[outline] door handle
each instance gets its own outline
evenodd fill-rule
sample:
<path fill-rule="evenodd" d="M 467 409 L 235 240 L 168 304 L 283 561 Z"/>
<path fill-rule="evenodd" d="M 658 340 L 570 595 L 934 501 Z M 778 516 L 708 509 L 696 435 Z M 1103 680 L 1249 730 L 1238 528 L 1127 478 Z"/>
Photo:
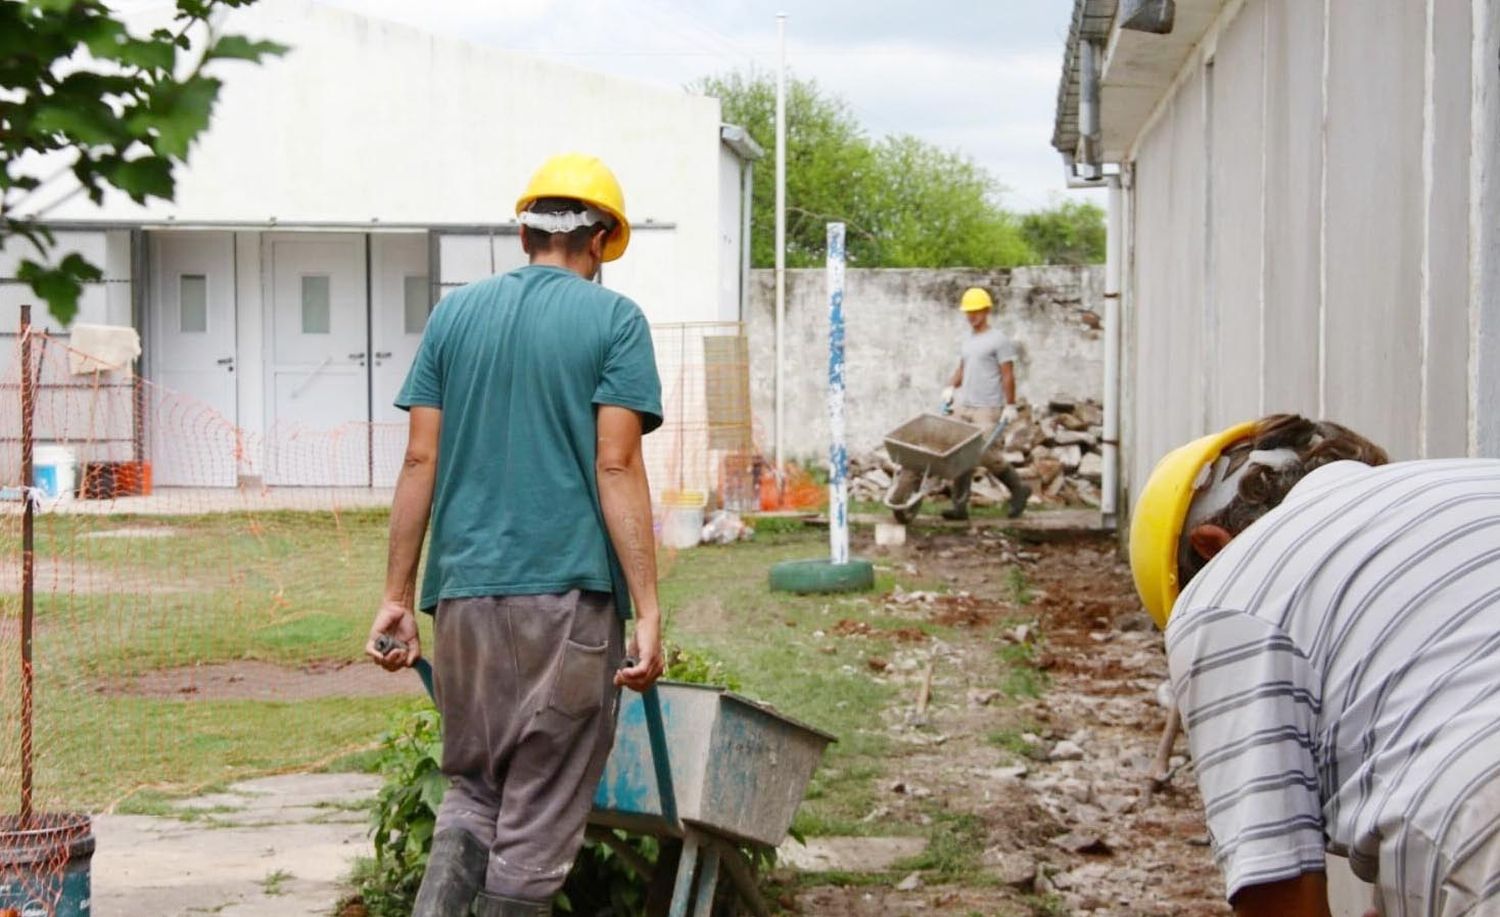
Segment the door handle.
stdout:
<path fill-rule="evenodd" d="M 391 357 L 392 353 L 388 351 L 382 352 L 376 352 L 374 356 L 378 359 L 387 359 Z"/>
<path fill-rule="evenodd" d="M 222 366 L 231 366 L 235 363 L 234 357 L 223 357 L 216 360 L 216 364 Z"/>
<path fill-rule="evenodd" d="M 351 353 L 347 355 L 350 360 L 363 360 L 366 356 L 366 352 L 360 352 L 356 353 Z"/>

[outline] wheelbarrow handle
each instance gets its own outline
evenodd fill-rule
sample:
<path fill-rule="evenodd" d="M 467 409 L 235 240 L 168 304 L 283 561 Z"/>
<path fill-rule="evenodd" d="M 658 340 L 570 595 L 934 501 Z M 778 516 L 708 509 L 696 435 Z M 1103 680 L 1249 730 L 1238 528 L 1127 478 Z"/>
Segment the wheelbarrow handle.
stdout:
<path fill-rule="evenodd" d="M 425 657 L 420 657 L 411 665 L 416 671 L 430 699 L 436 702 L 432 665 Z M 386 634 L 382 634 L 376 638 L 375 649 L 382 654 L 388 653 L 393 650 L 406 650 L 405 642 Z"/>
<path fill-rule="evenodd" d="M 663 818 L 673 825 L 679 825 L 675 795 L 660 699 L 656 686 L 652 684 L 641 695 Z"/>

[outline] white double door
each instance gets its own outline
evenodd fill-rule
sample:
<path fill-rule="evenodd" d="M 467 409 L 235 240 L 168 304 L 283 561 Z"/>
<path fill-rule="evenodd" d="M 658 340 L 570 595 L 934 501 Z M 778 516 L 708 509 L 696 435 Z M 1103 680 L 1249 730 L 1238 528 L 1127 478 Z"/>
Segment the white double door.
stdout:
<path fill-rule="evenodd" d="M 392 405 L 416 352 L 430 303 L 425 236 L 268 234 L 263 249 L 267 350 L 266 395 L 266 470 L 268 484 L 302 486 L 392 486 L 405 445 L 405 415 Z"/>

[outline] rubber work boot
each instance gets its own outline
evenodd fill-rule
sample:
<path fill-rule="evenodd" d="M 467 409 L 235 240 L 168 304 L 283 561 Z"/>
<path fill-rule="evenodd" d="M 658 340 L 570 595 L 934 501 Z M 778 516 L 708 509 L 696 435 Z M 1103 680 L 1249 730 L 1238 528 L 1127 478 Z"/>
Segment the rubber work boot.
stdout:
<path fill-rule="evenodd" d="M 469 914 L 471 906 L 483 885 L 488 864 L 488 850 L 469 832 L 459 829 L 448 829 L 434 836 L 426 868 L 412 913 L 412 917 L 458 917 Z"/>
<path fill-rule="evenodd" d="M 549 917 L 552 911 L 551 902 L 519 899 L 480 892 L 476 909 L 476 917 Z"/>
<path fill-rule="evenodd" d="M 1008 517 L 1017 519 L 1024 511 L 1032 491 L 1021 480 L 1014 468 L 1006 467 L 1000 478 L 1001 482 L 1006 486 L 1010 494 L 1008 505 Z"/>

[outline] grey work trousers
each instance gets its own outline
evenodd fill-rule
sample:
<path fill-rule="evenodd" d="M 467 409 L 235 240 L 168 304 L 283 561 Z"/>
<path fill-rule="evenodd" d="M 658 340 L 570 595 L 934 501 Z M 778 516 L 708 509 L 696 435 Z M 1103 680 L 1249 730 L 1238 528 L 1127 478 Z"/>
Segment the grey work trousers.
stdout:
<path fill-rule="evenodd" d="M 440 602 L 436 615 L 435 692 L 444 723 L 442 769 L 451 782 L 437 816 L 436 830 L 465 829 L 490 850 L 484 888 L 491 894 L 536 901 L 550 900 L 561 887 L 582 842 L 587 816 L 613 740 L 617 695 L 612 679 L 623 658 L 623 626 L 609 594 L 575 591 L 564 594 L 453 599 Z"/>

